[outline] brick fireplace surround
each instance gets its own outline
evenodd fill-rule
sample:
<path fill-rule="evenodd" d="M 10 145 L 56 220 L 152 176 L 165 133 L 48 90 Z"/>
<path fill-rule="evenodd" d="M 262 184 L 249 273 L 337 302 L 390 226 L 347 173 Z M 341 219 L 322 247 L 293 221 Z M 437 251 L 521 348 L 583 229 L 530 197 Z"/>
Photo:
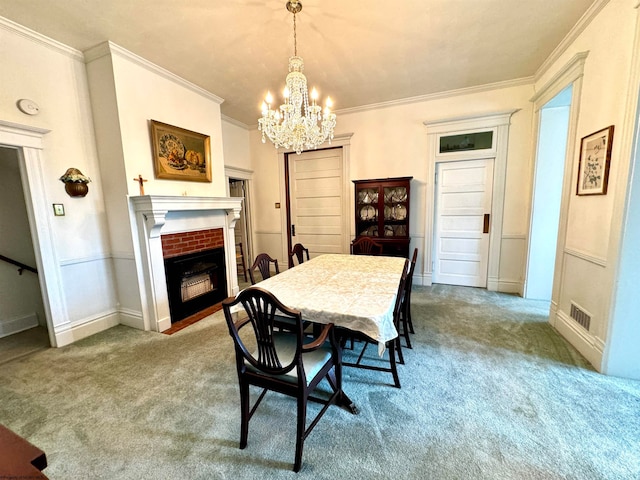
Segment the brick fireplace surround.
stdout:
<path fill-rule="evenodd" d="M 145 195 L 129 197 L 131 210 L 135 218 L 135 231 L 133 232 L 134 254 L 140 287 L 142 322 L 141 329 L 162 332 L 171 327 L 171 323 L 164 265 L 165 254 L 163 247 L 167 248 L 168 255 L 179 255 L 186 253 L 185 249 L 206 249 L 224 246 L 227 294 L 232 296 L 238 292 L 237 272 L 235 268 L 235 242 L 234 235 L 235 223 L 239 219 L 242 202 L 242 198 L 220 197 L 202 197 Z"/>

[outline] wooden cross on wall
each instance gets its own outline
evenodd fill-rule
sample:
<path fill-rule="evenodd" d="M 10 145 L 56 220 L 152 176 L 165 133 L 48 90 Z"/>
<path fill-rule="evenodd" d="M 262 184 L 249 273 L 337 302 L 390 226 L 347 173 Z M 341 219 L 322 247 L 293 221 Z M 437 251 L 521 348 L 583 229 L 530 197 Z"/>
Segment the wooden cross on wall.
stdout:
<path fill-rule="evenodd" d="M 144 188 L 144 182 L 145 182 L 149 181 L 147 179 L 143 179 L 142 175 L 139 175 L 138 178 L 134 178 L 133 180 L 138 182 L 139 184 L 140 192 L 140 196 L 144 196 L 145 195 Z"/>

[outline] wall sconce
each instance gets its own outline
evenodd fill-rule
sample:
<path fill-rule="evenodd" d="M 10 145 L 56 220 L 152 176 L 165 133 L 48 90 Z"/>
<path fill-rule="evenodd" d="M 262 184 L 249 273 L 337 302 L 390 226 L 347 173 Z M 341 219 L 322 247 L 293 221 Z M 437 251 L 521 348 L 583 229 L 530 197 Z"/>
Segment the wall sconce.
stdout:
<path fill-rule="evenodd" d="M 92 180 L 83 174 L 77 168 L 69 168 L 60 179 L 65 185 L 65 191 L 72 197 L 84 197 L 88 192 L 88 184 Z"/>

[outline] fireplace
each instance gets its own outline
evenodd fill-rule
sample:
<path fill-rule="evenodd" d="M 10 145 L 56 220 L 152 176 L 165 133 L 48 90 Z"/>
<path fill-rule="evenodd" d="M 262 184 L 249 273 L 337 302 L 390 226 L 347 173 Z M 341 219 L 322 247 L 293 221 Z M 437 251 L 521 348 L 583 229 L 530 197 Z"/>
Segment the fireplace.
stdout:
<path fill-rule="evenodd" d="M 132 212 L 135 216 L 135 230 L 138 242 L 134 250 L 141 304 L 141 313 L 138 318 L 131 314 L 129 324 L 137 328 L 161 332 L 170 329 L 174 315 L 171 310 L 165 270 L 165 259 L 200 253 L 214 249 L 220 249 L 222 258 L 214 262 L 218 268 L 216 278 L 207 280 L 205 270 L 188 276 L 185 293 L 195 301 L 204 296 L 199 290 L 217 290 L 225 295 L 233 295 L 239 291 L 235 266 L 234 231 L 235 223 L 240 216 L 242 202 L 241 198 L 218 197 L 164 196 L 150 195 L 130 198 Z M 200 263 L 213 263 L 206 259 Z"/>
<path fill-rule="evenodd" d="M 220 302 L 226 298 L 227 292 L 224 247 L 210 250 L 164 259 L 171 323 L 174 323 Z"/>

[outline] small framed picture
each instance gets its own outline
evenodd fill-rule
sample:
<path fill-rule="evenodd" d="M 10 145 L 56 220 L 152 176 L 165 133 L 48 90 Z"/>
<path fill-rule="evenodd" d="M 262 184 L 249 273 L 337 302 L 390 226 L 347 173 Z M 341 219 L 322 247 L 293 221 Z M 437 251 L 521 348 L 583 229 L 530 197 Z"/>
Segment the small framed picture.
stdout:
<path fill-rule="evenodd" d="M 612 125 L 582 138 L 581 143 L 576 194 L 579 195 L 605 195 L 607 191 L 613 136 L 614 132 L 614 126 Z"/>
<path fill-rule="evenodd" d="M 154 162 L 155 177 L 161 179 L 167 179 L 202 182 L 212 182 L 211 169 L 210 136 L 198 133 L 152 120 L 150 122 L 152 147 Z"/>

